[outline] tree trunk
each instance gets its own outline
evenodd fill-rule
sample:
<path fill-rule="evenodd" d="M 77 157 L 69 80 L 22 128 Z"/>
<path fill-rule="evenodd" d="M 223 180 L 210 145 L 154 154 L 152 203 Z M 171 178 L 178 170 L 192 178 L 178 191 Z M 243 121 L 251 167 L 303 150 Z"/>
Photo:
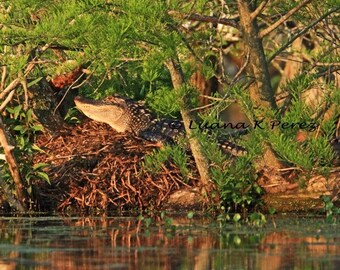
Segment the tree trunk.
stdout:
<path fill-rule="evenodd" d="M 277 106 L 275 102 L 274 93 L 271 85 L 268 67 L 263 48 L 262 41 L 259 37 L 259 33 L 257 24 L 256 17 L 252 16 L 252 12 L 255 8 L 251 6 L 254 1 L 238 0 L 238 7 L 240 18 L 240 24 L 243 36 L 245 47 L 248 51 L 250 55 L 250 62 L 248 68 L 248 74 L 254 78 L 255 82 L 250 85 L 250 96 L 254 105 L 255 111 L 255 117 L 260 118 L 264 117 L 268 108 L 276 110 Z M 282 167 L 282 165 L 269 145 L 265 145 L 263 160 L 258 163 L 258 167 L 268 166 L 273 167 Z"/>
<path fill-rule="evenodd" d="M 269 73 L 264 51 L 262 44 L 262 41 L 259 37 L 259 33 L 257 24 L 256 17 L 252 19 L 251 11 L 252 11 L 250 4 L 253 1 L 238 0 L 238 8 L 240 16 L 240 22 L 244 40 L 245 46 L 248 50 L 250 54 L 250 64 L 248 68 L 248 73 L 255 78 L 255 84 L 250 85 L 250 95 L 253 102 L 256 108 L 258 107 L 275 109 L 277 108 L 274 97 L 274 93 L 271 86 Z"/>
<path fill-rule="evenodd" d="M 15 186 L 18 202 L 13 206 L 16 207 L 18 211 L 23 212 L 27 211 L 26 210 L 26 204 L 28 201 L 28 197 L 25 191 L 20 174 L 18 165 L 16 160 L 13 154 L 13 151 L 14 147 L 10 145 L 8 136 L 7 135 L 1 117 L 0 118 L 0 145 L 3 147 L 6 160 L 8 164 L 11 175 L 12 175 Z M 4 181 L 1 178 L 0 181 Z M 4 185 L 1 186 L 4 187 Z"/>
<path fill-rule="evenodd" d="M 209 172 L 209 165 L 208 161 L 203 153 L 201 145 L 197 138 L 191 136 L 190 121 L 193 118 L 186 106 L 188 103 L 184 96 L 183 101 L 181 108 L 181 113 L 183 120 L 184 125 L 190 145 L 195 162 L 201 178 L 201 183 L 203 187 L 203 193 L 209 198 L 211 194 L 210 193 L 213 188 L 213 182 L 210 177 Z M 179 91 L 184 84 L 184 78 L 182 70 L 178 62 L 173 59 L 171 59 L 165 63 L 170 73 L 172 81 L 175 91 Z"/>

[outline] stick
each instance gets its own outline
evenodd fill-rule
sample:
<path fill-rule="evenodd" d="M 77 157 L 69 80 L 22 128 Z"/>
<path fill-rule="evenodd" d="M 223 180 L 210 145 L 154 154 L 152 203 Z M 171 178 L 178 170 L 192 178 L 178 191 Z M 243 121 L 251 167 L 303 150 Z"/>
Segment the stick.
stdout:
<path fill-rule="evenodd" d="M 15 91 L 16 90 L 12 90 L 5 100 L 4 101 L 0 106 L 0 113 L 4 110 L 8 103 L 10 102 L 14 95 Z"/>
<path fill-rule="evenodd" d="M 1 93 L 4 87 L 7 74 L 7 66 L 3 66 L 2 69 L 1 81 L 0 86 L 0 91 Z"/>
<path fill-rule="evenodd" d="M 267 28 L 263 30 L 259 33 L 259 37 L 262 38 L 270 33 L 278 27 L 290 17 L 296 12 L 300 9 L 305 5 L 312 1 L 310 0 L 305 0 L 289 11 L 277 21 L 273 24 Z"/>
<path fill-rule="evenodd" d="M 27 199 L 22 181 L 19 170 L 18 164 L 12 152 L 14 148 L 14 146 L 10 145 L 8 136 L 7 135 L 5 130 L 5 126 L 4 126 L 0 114 L 0 143 L 3 147 L 7 163 L 8 163 L 10 172 L 13 178 L 19 203 L 24 211 L 26 210 L 25 205 L 25 201 L 26 203 Z"/>
<path fill-rule="evenodd" d="M 176 11 L 172 10 L 167 13 L 171 16 L 174 16 L 183 19 L 187 19 L 187 20 L 204 22 L 221 24 L 231 26 L 237 29 L 239 28 L 238 23 L 238 18 L 229 19 L 227 18 L 220 18 L 213 16 L 208 16 L 197 14 L 190 14 L 186 15 Z"/>
<path fill-rule="evenodd" d="M 21 79 L 17 78 L 11 82 L 0 94 L 0 100 L 4 98 L 7 94 L 17 87 L 20 82 L 20 80 Z"/>

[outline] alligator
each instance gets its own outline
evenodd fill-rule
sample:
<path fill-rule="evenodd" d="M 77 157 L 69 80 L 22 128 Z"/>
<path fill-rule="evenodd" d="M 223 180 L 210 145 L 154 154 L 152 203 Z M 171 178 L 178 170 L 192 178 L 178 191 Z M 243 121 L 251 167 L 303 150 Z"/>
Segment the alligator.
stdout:
<path fill-rule="evenodd" d="M 182 121 L 175 119 L 159 119 L 144 106 L 143 102 L 137 102 L 131 99 L 123 97 L 115 96 L 108 97 L 103 100 L 95 100 L 78 96 L 74 100 L 76 107 L 88 117 L 96 121 L 108 124 L 116 131 L 120 133 L 126 132 L 131 133 L 139 137 L 152 142 L 158 142 L 172 144 L 178 141 L 181 137 L 185 136 L 185 129 Z M 224 153 L 228 153 L 234 156 L 241 156 L 247 153 L 244 148 L 235 144 L 224 138 L 219 138 L 217 142 L 219 146 Z"/>

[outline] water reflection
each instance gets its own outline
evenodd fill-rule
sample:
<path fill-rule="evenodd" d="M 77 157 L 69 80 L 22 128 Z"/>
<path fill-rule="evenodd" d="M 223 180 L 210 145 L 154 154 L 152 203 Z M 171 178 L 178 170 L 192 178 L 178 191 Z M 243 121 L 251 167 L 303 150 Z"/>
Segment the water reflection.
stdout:
<path fill-rule="evenodd" d="M 170 226 L 160 225 L 161 221 L 153 221 L 154 225 L 147 228 L 144 221 L 140 221 L 136 218 L 71 218 L 49 217 L 34 217 L 32 218 L 0 218 L 0 270 L 21 269 L 198 269 L 335 269 L 340 269 L 340 248 L 338 226 L 324 223 L 323 220 L 308 218 L 278 218 L 276 222 L 278 226 L 276 230 L 268 224 L 267 228 L 258 229 L 242 227 L 231 225 L 222 228 L 203 218 L 190 221 L 186 218 L 174 218 Z"/>

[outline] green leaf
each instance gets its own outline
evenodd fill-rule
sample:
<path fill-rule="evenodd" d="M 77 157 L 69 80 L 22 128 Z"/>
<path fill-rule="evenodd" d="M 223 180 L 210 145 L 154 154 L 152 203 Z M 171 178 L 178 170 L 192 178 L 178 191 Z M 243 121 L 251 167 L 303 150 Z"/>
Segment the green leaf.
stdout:
<path fill-rule="evenodd" d="M 44 172 L 38 172 L 36 173 L 37 175 L 38 176 L 42 179 L 46 181 L 47 183 L 51 184 L 50 181 L 48 174 Z"/>
<path fill-rule="evenodd" d="M 233 220 L 236 224 L 241 218 L 241 215 L 238 213 L 236 213 L 233 218 Z"/>
<path fill-rule="evenodd" d="M 173 224 L 173 219 L 171 218 L 166 218 L 164 222 L 166 226 L 169 226 Z"/>
<path fill-rule="evenodd" d="M 38 83 L 43 77 L 40 77 L 28 83 L 27 86 L 28 88 Z"/>
<path fill-rule="evenodd" d="M 144 223 L 146 227 L 149 227 L 151 225 L 152 221 L 152 219 L 150 218 L 146 218 L 145 220 L 144 218 Z"/>
<path fill-rule="evenodd" d="M 35 144 L 32 144 L 32 149 L 40 152 L 46 152 L 40 148 L 40 147 Z"/>
<path fill-rule="evenodd" d="M 31 127 L 34 131 L 43 131 L 44 129 L 45 128 L 41 125 L 35 125 Z"/>
<path fill-rule="evenodd" d="M 36 170 L 45 168 L 49 166 L 49 164 L 45 163 L 38 163 L 34 165 L 33 166 L 33 170 L 35 170 L 36 172 Z"/>
<path fill-rule="evenodd" d="M 276 209 L 274 208 L 269 208 L 269 213 L 270 215 L 274 215 L 276 213 Z"/>
<path fill-rule="evenodd" d="M 194 215 L 194 213 L 195 212 L 191 211 L 187 214 L 188 219 L 192 219 Z"/>
<path fill-rule="evenodd" d="M 20 131 L 22 133 L 24 127 L 22 125 L 18 125 L 14 127 L 13 130 L 18 131 Z"/>
<path fill-rule="evenodd" d="M 24 137 L 21 136 L 19 139 L 19 145 L 18 146 L 22 149 L 23 149 L 25 145 L 25 141 Z"/>
<path fill-rule="evenodd" d="M 8 107 L 6 109 L 9 113 L 14 114 L 14 108 Z"/>
<path fill-rule="evenodd" d="M 22 105 L 19 105 L 15 107 L 14 110 L 14 119 L 17 119 L 19 115 L 22 108 Z"/>
<path fill-rule="evenodd" d="M 32 109 L 28 109 L 26 113 L 26 120 L 28 123 L 32 121 L 32 117 L 33 111 Z"/>

